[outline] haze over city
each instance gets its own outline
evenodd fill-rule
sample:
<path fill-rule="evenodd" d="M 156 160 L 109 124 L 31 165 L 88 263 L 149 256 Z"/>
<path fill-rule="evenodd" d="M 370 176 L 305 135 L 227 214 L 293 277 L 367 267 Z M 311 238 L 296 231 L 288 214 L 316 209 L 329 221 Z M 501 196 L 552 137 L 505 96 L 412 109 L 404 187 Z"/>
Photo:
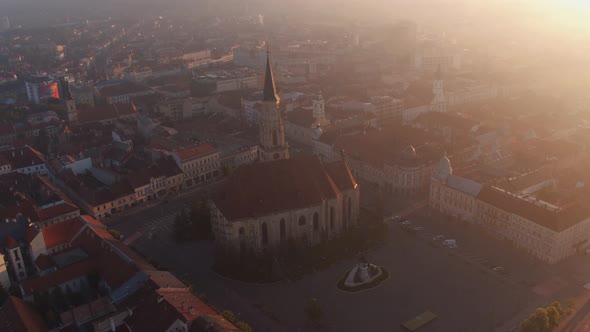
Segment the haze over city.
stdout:
<path fill-rule="evenodd" d="M 305 331 L 476 331 L 513 332 L 586 331 L 590 323 L 590 172 L 590 58 L 590 2 L 579 0 L 314 0 L 104 0 L 0 0 L 0 332 L 76 331 L 296 332 Z"/>

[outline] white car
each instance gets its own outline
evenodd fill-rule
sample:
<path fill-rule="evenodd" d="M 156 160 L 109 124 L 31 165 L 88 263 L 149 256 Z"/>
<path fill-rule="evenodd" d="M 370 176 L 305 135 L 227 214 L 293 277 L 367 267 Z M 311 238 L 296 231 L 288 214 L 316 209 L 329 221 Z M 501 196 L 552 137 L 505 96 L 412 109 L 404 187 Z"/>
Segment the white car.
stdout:
<path fill-rule="evenodd" d="M 401 219 L 401 217 L 396 215 L 394 216 L 389 217 L 385 220 L 389 222 L 390 221 L 400 221 Z"/>
<path fill-rule="evenodd" d="M 457 244 L 457 241 L 454 239 L 448 239 L 443 241 L 443 245 L 450 247 L 451 246 L 455 246 L 456 248 Z"/>
<path fill-rule="evenodd" d="M 411 225 L 412 224 L 411 221 L 407 220 L 405 221 L 404 221 L 400 224 L 405 225 Z"/>
<path fill-rule="evenodd" d="M 437 241 L 441 240 L 445 238 L 445 236 L 441 234 L 440 234 L 438 235 L 437 235 L 433 237 L 433 241 Z"/>

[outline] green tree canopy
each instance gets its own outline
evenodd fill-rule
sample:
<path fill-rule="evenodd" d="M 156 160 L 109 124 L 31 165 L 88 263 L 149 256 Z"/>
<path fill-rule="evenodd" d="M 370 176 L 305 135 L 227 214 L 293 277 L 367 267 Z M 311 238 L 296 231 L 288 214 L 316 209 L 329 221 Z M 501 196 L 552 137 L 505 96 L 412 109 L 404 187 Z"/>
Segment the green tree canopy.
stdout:
<path fill-rule="evenodd" d="M 318 299 L 316 298 L 310 298 L 307 303 L 305 309 L 305 311 L 309 319 L 313 322 L 317 323 L 322 320 L 323 315 L 323 311 Z"/>

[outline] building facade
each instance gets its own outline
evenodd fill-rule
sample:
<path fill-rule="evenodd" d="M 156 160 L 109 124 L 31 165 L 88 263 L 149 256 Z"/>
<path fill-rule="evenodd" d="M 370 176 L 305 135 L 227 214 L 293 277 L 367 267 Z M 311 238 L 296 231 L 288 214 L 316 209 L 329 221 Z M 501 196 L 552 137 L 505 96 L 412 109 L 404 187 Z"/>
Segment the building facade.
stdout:
<path fill-rule="evenodd" d="M 543 261 L 552 264 L 560 261 L 575 254 L 581 253 L 588 249 L 590 242 L 590 208 L 582 201 L 573 202 L 565 207 L 559 207 L 533 197 L 528 194 L 517 194 L 492 186 L 483 186 L 473 181 L 452 175 L 449 159 L 444 158 L 440 162 L 432 180 L 429 203 L 431 208 L 444 214 L 479 225 L 496 237 L 510 241 L 514 246 Z"/>
<path fill-rule="evenodd" d="M 326 239 L 332 238 L 343 230 L 358 224 L 359 212 L 359 191 L 358 186 L 346 164 L 341 161 L 323 164 L 315 157 L 281 160 L 241 167 L 231 176 L 228 184 L 221 195 L 211 203 L 213 232 L 218 246 L 226 251 L 243 254 L 248 253 L 260 254 L 269 253 L 278 253 L 289 246 L 303 247 L 316 245 Z"/>

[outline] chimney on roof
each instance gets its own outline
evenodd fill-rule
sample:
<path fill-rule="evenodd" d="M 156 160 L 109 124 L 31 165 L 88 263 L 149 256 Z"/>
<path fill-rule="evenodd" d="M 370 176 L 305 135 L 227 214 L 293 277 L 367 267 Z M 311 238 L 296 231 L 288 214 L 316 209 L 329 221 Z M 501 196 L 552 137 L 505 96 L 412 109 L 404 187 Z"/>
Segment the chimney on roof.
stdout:
<path fill-rule="evenodd" d="M 189 313 L 191 314 L 195 314 L 195 308 L 192 306 L 190 306 L 189 309 Z"/>

